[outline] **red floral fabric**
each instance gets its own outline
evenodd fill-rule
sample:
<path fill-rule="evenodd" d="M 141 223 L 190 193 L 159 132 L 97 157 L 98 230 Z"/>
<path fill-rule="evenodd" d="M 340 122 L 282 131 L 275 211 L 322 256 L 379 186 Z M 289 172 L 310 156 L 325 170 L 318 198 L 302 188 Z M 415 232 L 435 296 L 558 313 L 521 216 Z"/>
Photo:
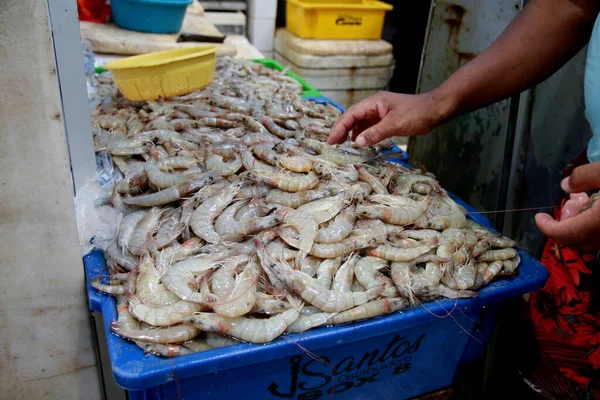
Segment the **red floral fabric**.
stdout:
<path fill-rule="evenodd" d="M 529 311 L 540 352 L 551 359 L 563 375 L 580 386 L 586 388 L 594 394 L 594 398 L 600 398 L 600 297 L 597 293 L 600 289 L 600 267 L 596 254 L 581 252 L 548 239 L 545 245 L 541 261 L 549 272 L 549 278 L 544 288 L 530 296 Z M 567 167 L 563 176 L 568 176 L 575 167 L 587 163 L 587 158 L 582 155 Z M 567 199 L 566 195 L 559 200 L 559 204 L 554 210 L 554 217 L 560 220 L 561 210 Z"/>

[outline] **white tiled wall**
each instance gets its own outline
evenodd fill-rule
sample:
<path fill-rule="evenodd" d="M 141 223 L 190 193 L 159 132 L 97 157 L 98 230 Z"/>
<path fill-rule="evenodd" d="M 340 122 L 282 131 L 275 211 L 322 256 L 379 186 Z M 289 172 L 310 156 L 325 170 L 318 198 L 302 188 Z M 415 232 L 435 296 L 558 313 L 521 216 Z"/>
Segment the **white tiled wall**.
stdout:
<path fill-rule="evenodd" d="M 248 0 L 248 20 L 247 25 L 248 37 L 251 43 L 258 48 L 258 50 L 264 53 L 273 51 L 277 5 L 277 0 Z"/>

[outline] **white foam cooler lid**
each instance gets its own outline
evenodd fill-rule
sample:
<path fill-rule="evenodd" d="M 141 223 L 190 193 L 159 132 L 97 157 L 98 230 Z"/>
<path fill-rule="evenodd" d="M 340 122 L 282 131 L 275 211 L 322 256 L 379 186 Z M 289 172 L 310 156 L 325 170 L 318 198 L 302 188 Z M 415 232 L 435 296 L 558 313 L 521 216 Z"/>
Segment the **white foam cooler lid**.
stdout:
<path fill-rule="evenodd" d="M 387 67 L 394 64 L 392 52 L 393 48 L 391 44 L 382 40 L 325 40 L 303 39 L 297 37 L 284 28 L 279 28 L 276 33 L 275 50 L 297 67 L 306 68 L 339 68 L 382 67 Z"/>

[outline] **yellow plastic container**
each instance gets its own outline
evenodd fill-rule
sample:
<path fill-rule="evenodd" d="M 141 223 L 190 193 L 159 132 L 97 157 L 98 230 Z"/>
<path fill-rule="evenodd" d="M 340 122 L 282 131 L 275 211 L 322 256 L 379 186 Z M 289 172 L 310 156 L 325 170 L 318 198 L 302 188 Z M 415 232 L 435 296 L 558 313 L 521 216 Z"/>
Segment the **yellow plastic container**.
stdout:
<path fill-rule="evenodd" d="M 134 101 L 139 101 L 170 97 L 187 94 L 205 87 L 214 79 L 217 47 L 213 46 L 199 46 L 195 47 L 156 52 L 135 56 L 105 64 L 104 68 L 111 71 L 115 83 L 125 98 Z"/>
<path fill-rule="evenodd" d="M 315 1 L 287 0 L 286 7 L 286 28 L 300 38 L 313 39 L 380 39 L 386 11 L 393 10 L 392 6 L 381 1 L 365 0 L 360 2 L 342 3 L 333 1 L 327 2 Z"/>

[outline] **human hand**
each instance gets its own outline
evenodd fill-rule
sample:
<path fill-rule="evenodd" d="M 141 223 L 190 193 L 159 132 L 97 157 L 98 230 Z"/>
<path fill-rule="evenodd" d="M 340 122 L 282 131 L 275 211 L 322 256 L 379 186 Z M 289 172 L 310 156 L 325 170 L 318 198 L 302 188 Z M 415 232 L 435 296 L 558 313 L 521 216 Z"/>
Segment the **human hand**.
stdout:
<path fill-rule="evenodd" d="M 433 93 L 429 93 L 414 95 L 400 94 L 388 92 L 379 92 L 350 107 L 338 120 L 332 128 L 328 140 L 328 144 L 340 144 L 347 140 L 348 132 L 352 131 L 352 138 L 359 147 L 372 145 L 392 136 L 414 136 L 426 134 L 442 122 L 444 115 L 442 102 L 437 99 Z"/>
<path fill-rule="evenodd" d="M 571 175 L 561 182 L 561 188 L 571 195 L 571 199 L 565 203 L 563 218 L 559 221 L 554 220 L 550 215 L 542 213 L 536 215 L 535 219 L 538 227 L 545 236 L 552 238 L 563 244 L 572 245 L 581 250 L 593 251 L 600 250 L 600 201 L 594 202 L 589 209 L 580 212 L 581 208 L 589 204 L 589 198 L 582 193 L 600 188 L 600 162 L 595 162 L 576 168 Z"/>

